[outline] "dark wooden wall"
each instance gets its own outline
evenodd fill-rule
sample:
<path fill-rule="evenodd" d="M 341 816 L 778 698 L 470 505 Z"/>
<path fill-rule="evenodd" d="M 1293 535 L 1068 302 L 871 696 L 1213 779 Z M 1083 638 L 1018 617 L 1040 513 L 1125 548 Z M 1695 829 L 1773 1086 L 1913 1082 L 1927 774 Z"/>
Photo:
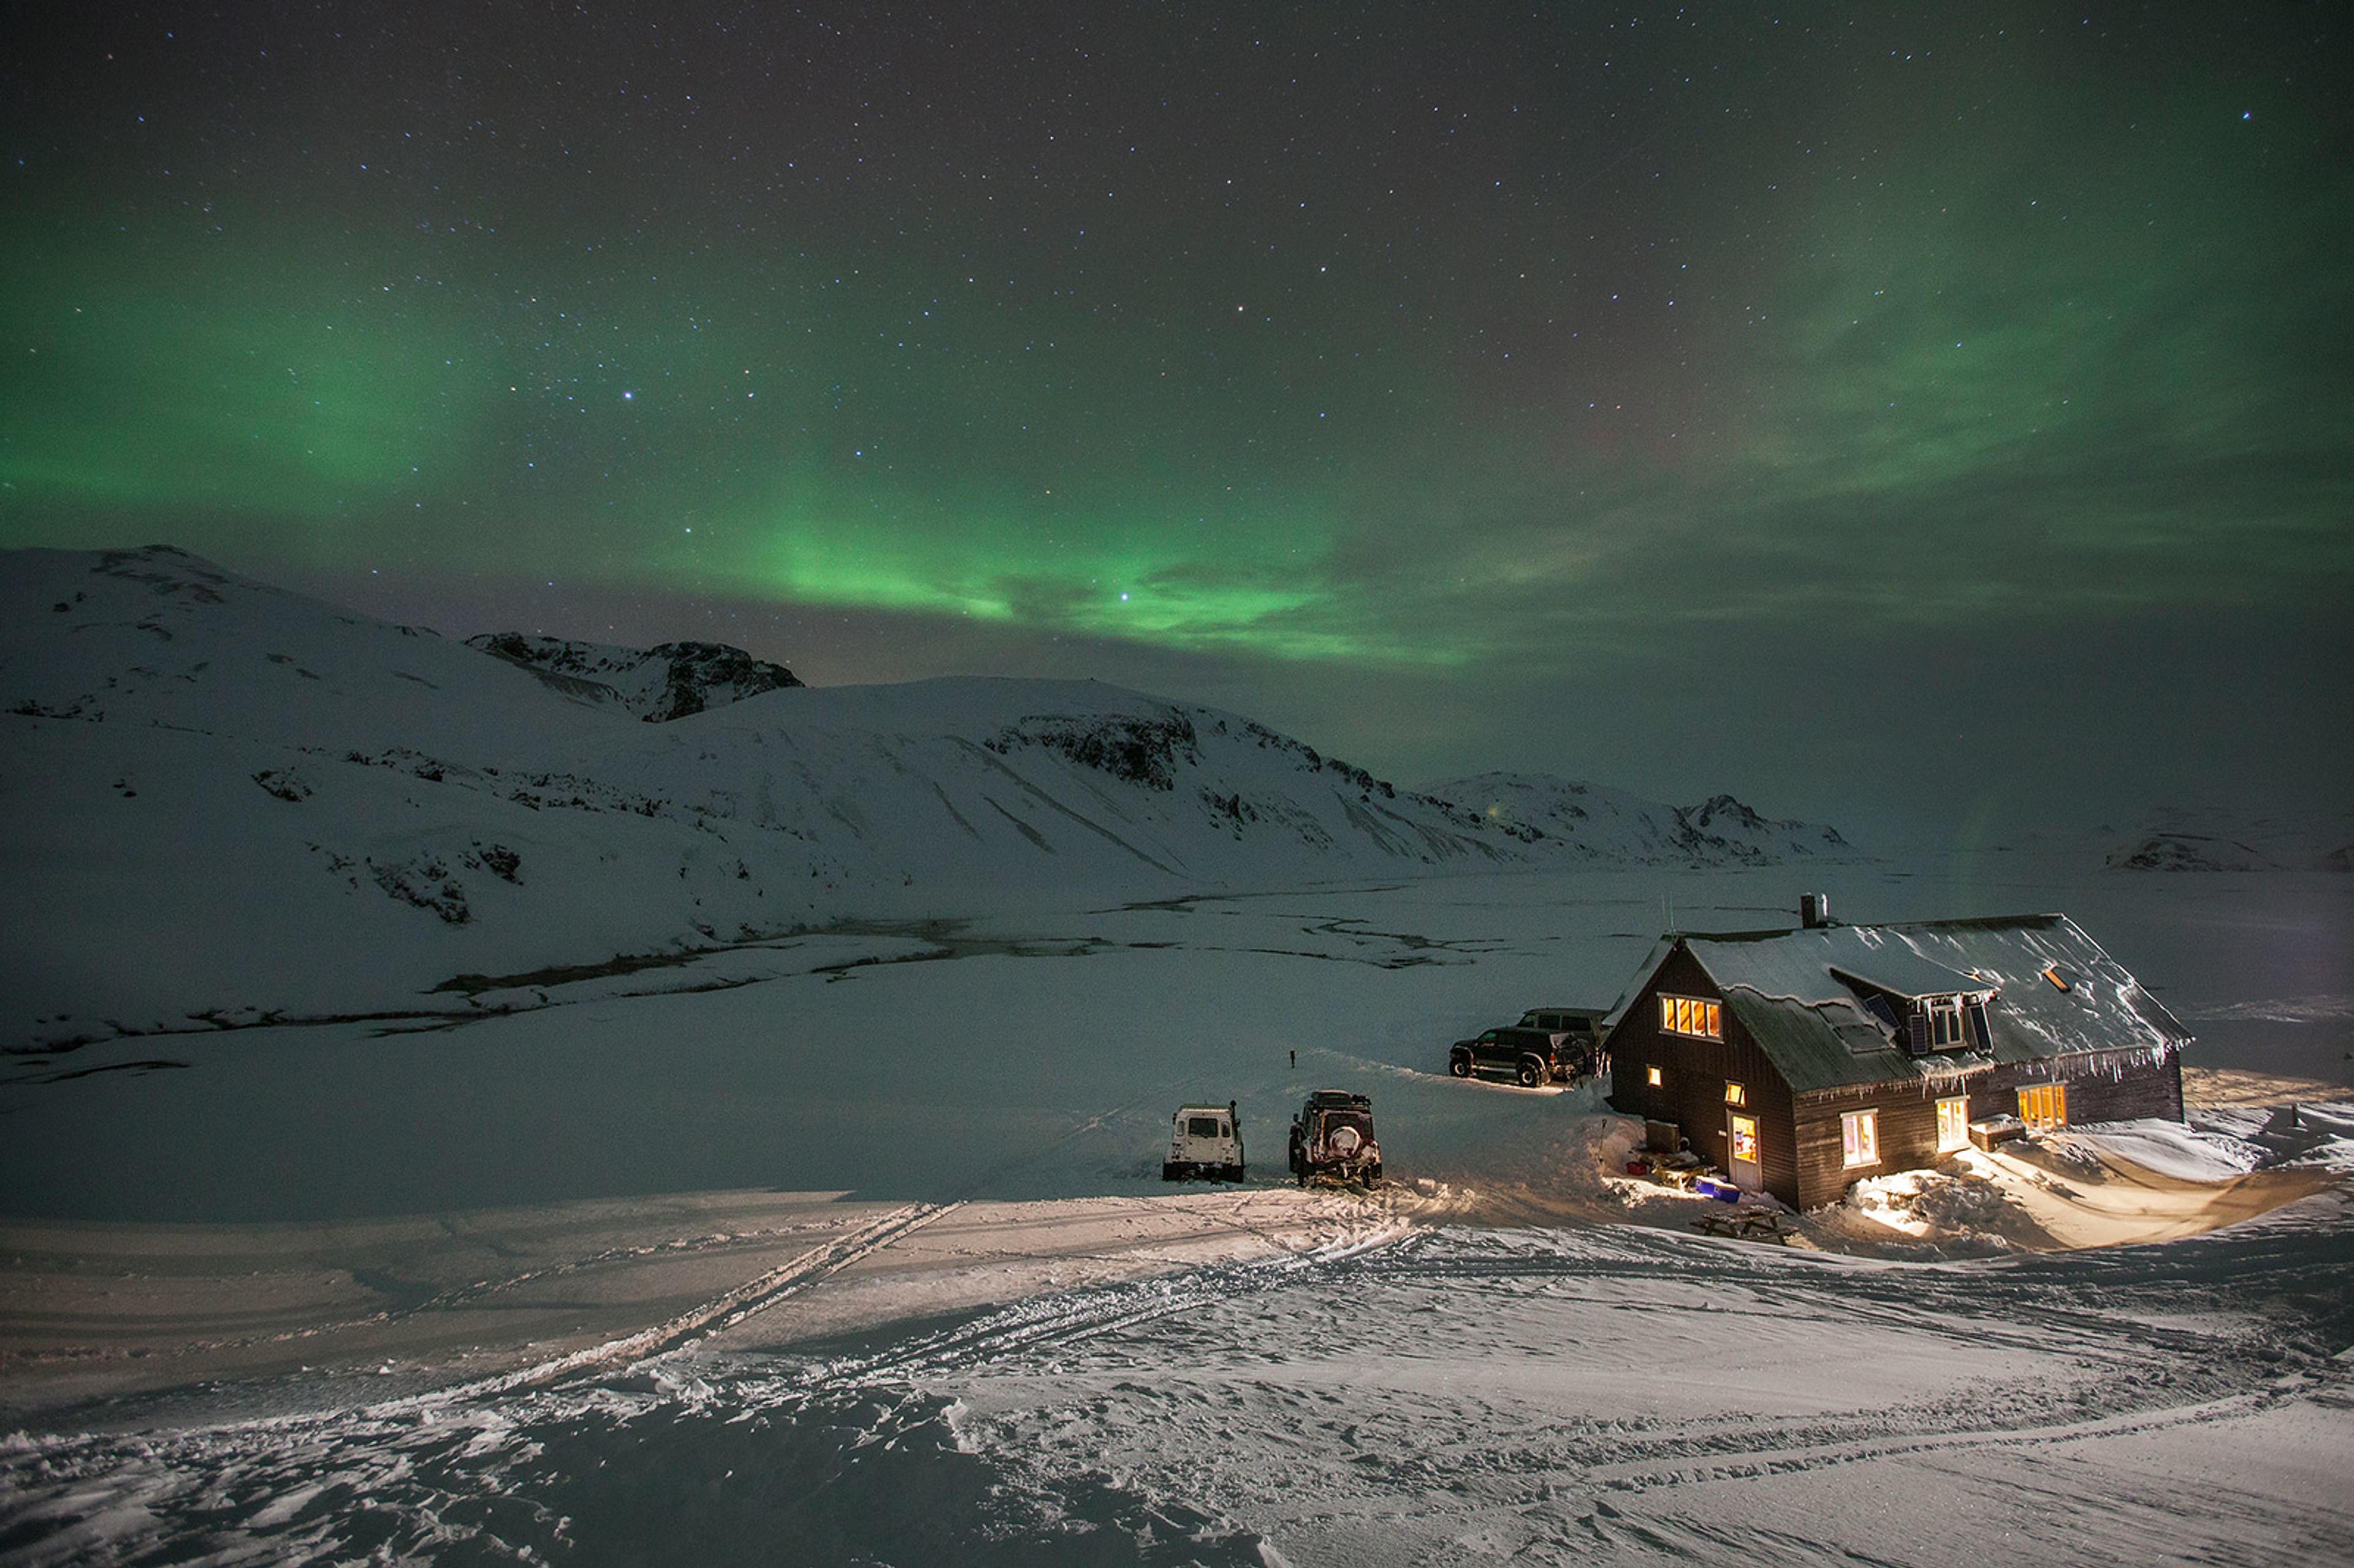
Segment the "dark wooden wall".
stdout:
<path fill-rule="evenodd" d="M 1935 1166 L 1944 1157 L 1936 1149 L 1936 1101 L 1966 1093 L 1961 1084 L 1876 1084 L 1858 1089 L 1824 1091 L 1802 1097 L 1797 1108 L 1799 1207 L 1811 1207 L 1838 1200 L 1854 1180 Z M 1862 1110 L 1877 1111 L 1878 1161 L 1871 1165 L 1849 1167 L 1844 1164 L 1843 1115 Z M 1974 1093 L 1967 1095 L 1969 1114 L 1977 1115 L 1980 1098 Z"/>
<path fill-rule="evenodd" d="M 2017 1089 L 2022 1086 L 2057 1081 L 2065 1085 L 2070 1124 L 2146 1118 L 2184 1120 L 2179 1054 L 2168 1051 L 2161 1061 L 2152 1064 L 2135 1052 L 2069 1058 L 2002 1066 L 1991 1070 L 1972 1107 L 1973 1118 L 2018 1113 Z"/>
<path fill-rule="evenodd" d="M 1787 1202 L 1797 1203 L 1799 1185 L 1790 1092 L 1764 1053 L 1749 1039 L 1728 1010 L 1720 1010 L 1723 1040 L 1709 1041 L 1667 1033 L 1659 1026 L 1659 993 L 1723 1001 L 1722 993 L 1687 950 L 1676 948 L 1627 1010 L 1608 1041 L 1613 1074 L 1612 1105 L 1625 1113 L 1677 1124 L 1694 1154 L 1722 1170 L 1729 1168 L 1728 1106 L 1724 1098 L 1727 1081 L 1742 1083 L 1748 1097 L 1743 1111 L 1759 1121 L 1760 1174 L 1763 1188 Z M 1647 1068 L 1660 1066 L 1664 1082 L 1657 1088 L 1649 1086 Z"/>

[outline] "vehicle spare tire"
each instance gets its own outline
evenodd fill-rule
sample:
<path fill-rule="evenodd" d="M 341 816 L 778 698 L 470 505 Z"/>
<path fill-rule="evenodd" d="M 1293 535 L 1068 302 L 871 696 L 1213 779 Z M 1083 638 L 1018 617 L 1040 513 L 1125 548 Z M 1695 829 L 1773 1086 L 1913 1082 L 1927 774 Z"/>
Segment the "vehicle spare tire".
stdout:
<path fill-rule="evenodd" d="M 1363 1144 L 1363 1135 L 1354 1127 L 1344 1125 L 1334 1129 L 1328 1135 L 1327 1143 L 1328 1151 L 1332 1156 L 1344 1159 L 1353 1156 Z"/>

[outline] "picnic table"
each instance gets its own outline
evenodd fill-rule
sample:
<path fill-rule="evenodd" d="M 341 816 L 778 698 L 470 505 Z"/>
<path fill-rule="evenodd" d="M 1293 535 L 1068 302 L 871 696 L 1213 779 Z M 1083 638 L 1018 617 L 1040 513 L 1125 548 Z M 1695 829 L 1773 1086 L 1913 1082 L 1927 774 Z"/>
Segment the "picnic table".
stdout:
<path fill-rule="evenodd" d="M 1737 1239 L 1770 1240 L 1787 1245 L 1789 1234 L 1784 1227 L 1781 1215 L 1772 1210 L 1752 1210 L 1708 1214 L 1690 1221 L 1692 1227 L 1706 1234 Z"/>

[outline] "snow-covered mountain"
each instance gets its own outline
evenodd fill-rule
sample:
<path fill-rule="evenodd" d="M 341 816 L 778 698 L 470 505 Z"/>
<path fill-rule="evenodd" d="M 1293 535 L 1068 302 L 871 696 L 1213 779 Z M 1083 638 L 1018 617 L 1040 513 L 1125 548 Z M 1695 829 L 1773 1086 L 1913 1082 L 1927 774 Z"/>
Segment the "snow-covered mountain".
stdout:
<path fill-rule="evenodd" d="M 2296 821 L 2273 816 L 2253 816 L 2216 808 L 2166 807 L 2156 810 L 2127 828 L 2101 830 L 2099 839 L 2105 865 L 2116 870 L 2183 872 L 2354 871 L 2354 820 L 2343 816 L 2334 821 Z"/>
<path fill-rule="evenodd" d="M 1578 856 L 1598 863 L 1771 864 L 1796 858 L 1853 854 L 1853 847 L 1829 826 L 1790 821 L 1768 821 L 1730 795 L 1720 794 L 1696 806 L 1676 808 L 1618 790 L 1544 775 L 1490 773 L 1424 786 L 1426 793 L 1466 807 L 1494 821 L 1536 830 Z"/>
<path fill-rule="evenodd" d="M 1562 856 L 1753 863 L 1807 835 L 1722 800 L 1681 813 L 1628 800 L 1625 830 L 1606 840 L 1566 815 L 1494 810 L 1493 792 L 1457 803 L 1405 790 L 1241 716 L 1090 683 L 966 678 L 817 691 L 735 652 L 671 645 L 643 653 L 564 643 L 471 646 L 252 582 L 169 546 L 101 553 L 11 552 L 0 579 L 0 849 L 13 891 L 0 933 L 0 1042 L 58 1042 L 154 1029 L 398 1010 L 432 991 L 490 994 L 542 975 L 749 940 L 848 919 L 952 915 L 1027 900 L 1132 899 L 1215 889 L 1388 877 L 1445 868 L 1560 864 Z M 691 698 L 705 708 L 656 725 L 639 721 Z"/>
<path fill-rule="evenodd" d="M 650 722 L 667 722 L 770 691 L 803 685 L 789 670 L 727 645 L 694 641 L 667 642 L 644 650 L 502 631 L 467 638 L 468 645 L 543 674 L 568 694 L 615 702 L 632 715 Z"/>

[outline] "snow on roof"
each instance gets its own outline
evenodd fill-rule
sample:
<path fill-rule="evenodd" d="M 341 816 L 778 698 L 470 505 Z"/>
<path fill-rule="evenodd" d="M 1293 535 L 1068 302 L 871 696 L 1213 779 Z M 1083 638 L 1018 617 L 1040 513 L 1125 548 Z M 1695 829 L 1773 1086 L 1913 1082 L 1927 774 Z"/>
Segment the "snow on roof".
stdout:
<path fill-rule="evenodd" d="M 1860 965 L 1830 964 L 1829 972 L 1843 982 L 1912 1001 L 1931 997 L 1963 995 L 1985 997 L 1998 989 L 1983 979 L 1922 958 L 1917 953 L 1901 948 L 1882 949 Z"/>
<path fill-rule="evenodd" d="M 1869 927 L 1845 926 L 1772 932 L 1688 935 L 1682 942 L 1723 992 L 1728 1009 L 1796 1091 L 1890 1081 L 1948 1079 L 1984 1066 L 2081 1054 L 2143 1051 L 2158 1055 L 2180 1047 L 2190 1033 L 2093 939 L 2064 915 L 2049 914 Z M 1993 994 L 1986 1011 L 1991 1046 L 1912 1055 L 1898 1044 L 1893 1028 L 1868 1010 L 1855 982 L 1901 997 Z"/>

